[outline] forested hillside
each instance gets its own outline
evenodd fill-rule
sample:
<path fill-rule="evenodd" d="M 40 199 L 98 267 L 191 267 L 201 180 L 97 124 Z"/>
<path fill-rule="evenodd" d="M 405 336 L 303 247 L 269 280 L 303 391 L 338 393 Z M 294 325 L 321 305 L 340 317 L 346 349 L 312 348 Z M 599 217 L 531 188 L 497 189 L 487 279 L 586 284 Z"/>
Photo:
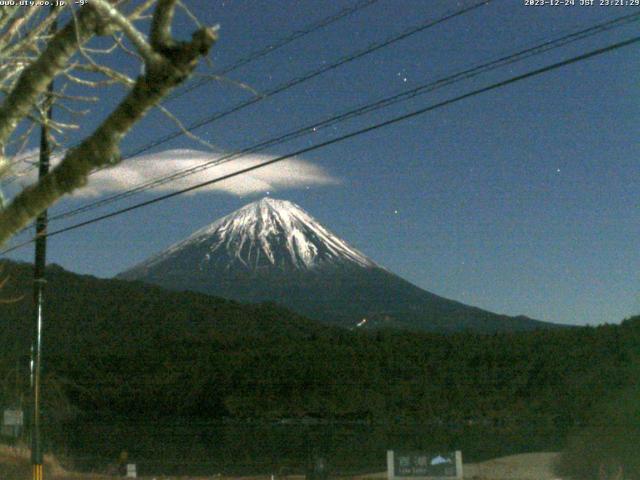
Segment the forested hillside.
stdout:
<path fill-rule="evenodd" d="M 640 344 L 640 316 L 615 325 L 492 335 L 464 334 L 443 335 L 395 331 L 359 332 L 319 325 L 274 305 L 243 305 L 195 293 L 179 293 L 141 284 L 74 275 L 56 267 L 49 269 L 44 334 L 45 399 L 47 420 L 62 425 L 105 419 L 147 420 L 179 417 L 203 420 L 243 419 L 270 421 L 306 419 L 447 426 L 478 425 L 516 433 L 537 428 L 559 439 L 581 424 L 589 423 L 592 406 L 631 384 L 632 357 Z M 24 300 L 1 304 L 3 403 L 12 403 L 16 345 L 25 361 L 28 345 L 30 267 L 6 263 L 4 273 L 11 276 L 2 293 L 5 299 L 25 295 Z"/>

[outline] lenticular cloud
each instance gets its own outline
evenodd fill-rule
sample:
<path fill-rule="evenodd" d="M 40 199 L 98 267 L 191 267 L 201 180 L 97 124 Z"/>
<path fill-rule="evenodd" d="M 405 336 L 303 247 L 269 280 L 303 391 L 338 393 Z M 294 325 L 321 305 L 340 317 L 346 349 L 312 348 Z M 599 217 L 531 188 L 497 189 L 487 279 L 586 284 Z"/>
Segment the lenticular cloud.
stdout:
<path fill-rule="evenodd" d="M 186 149 L 170 150 L 126 160 L 116 166 L 97 172 L 91 176 L 86 187 L 74 192 L 73 197 L 96 197 L 106 194 L 119 193 L 185 170 L 195 168 L 220 158 L 222 154 Z M 240 196 L 256 193 L 289 189 L 339 184 L 339 180 L 333 177 L 320 167 L 309 162 L 296 158 L 292 158 L 219 182 L 206 186 L 189 193 L 210 192 L 223 192 Z M 179 190 L 265 162 L 276 157 L 265 155 L 251 155 L 221 163 L 210 168 L 200 170 L 183 178 L 176 179 L 156 186 L 153 191 L 166 193 Z M 36 174 L 31 174 L 20 179 L 20 183 L 25 184 L 33 182 Z"/>

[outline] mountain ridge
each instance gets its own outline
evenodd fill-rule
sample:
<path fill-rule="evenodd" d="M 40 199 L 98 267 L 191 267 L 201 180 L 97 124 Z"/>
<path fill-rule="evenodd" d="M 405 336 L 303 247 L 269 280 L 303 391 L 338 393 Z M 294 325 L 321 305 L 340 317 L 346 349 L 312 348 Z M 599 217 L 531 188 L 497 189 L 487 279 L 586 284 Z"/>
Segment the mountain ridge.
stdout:
<path fill-rule="evenodd" d="M 192 290 L 244 302 L 275 302 L 315 320 L 350 328 L 367 328 L 386 327 L 441 332 L 469 330 L 487 333 L 502 331 L 520 331 L 554 326 L 524 316 L 512 317 L 497 314 L 431 293 L 414 285 L 382 267 L 333 233 L 295 203 L 268 197 L 246 205 L 202 228 L 158 254 L 119 274 L 117 278 L 143 281 L 176 290 Z"/>

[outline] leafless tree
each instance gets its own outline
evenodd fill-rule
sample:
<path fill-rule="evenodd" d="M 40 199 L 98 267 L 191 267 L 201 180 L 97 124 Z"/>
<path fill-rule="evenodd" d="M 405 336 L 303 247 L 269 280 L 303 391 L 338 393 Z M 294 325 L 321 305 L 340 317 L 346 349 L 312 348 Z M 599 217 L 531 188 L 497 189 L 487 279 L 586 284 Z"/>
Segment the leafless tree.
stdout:
<path fill-rule="evenodd" d="M 126 88 L 123 98 L 94 130 L 86 133 L 76 145 L 63 151 L 63 158 L 50 173 L 35 183 L 22 189 L 0 212 L 0 245 L 26 226 L 40 213 L 65 195 L 85 185 L 91 171 L 120 162 L 120 142 L 138 121 L 153 107 L 158 107 L 175 122 L 179 121 L 159 103 L 163 98 L 191 75 L 201 59 L 206 56 L 217 38 L 217 28 L 202 26 L 179 0 L 91 0 L 78 7 L 71 2 L 54 8 L 27 6 L 0 6 L 0 92 L 3 96 L 0 108 L 0 175 L 16 175 L 13 159 L 28 141 L 35 127 L 45 123 L 54 135 L 78 128 L 78 123 L 47 119 L 48 106 L 53 101 L 71 115 L 84 113 L 72 107 L 74 102 L 101 102 L 99 86 L 118 84 Z M 189 41 L 181 41 L 173 38 L 172 27 L 177 7 L 182 7 L 197 25 Z M 109 64 L 107 60 L 118 52 L 130 56 L 140 73 L 135 76 Z M 48 87 L 54 79 L 60 79 L 63 87 L 49 95 Z M 71 94 L 82 87 L 93 89 L 94 95 Z M 54 22 L 61 26 L 54 31 L 50 28 Z M 148 34 L 143 33 L 140 26 L 147 26 Z"/>

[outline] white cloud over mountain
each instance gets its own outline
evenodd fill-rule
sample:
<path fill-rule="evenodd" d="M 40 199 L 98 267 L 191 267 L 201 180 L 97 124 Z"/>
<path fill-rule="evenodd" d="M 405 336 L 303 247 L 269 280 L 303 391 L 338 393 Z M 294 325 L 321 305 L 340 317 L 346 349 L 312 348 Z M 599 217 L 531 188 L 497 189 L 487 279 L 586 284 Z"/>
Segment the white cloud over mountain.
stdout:
<path fill-rule="evenodd" d="M 121 192 L 160 178 L 216 160 L 222 154 L 186 149 L 177 149 L 141 156 L 126 160 L 111 168 L 100 171 L 92 175 L 87 186 L 75 192 L 73 196 L 77 198 L 92 197 Z M 323 186 L 339 184 L 340 180 L 332 176 L 322 168 L 310 162 L 296 158 L 292 158 L 216 183 L 198 189 L 189 193 L 210 192 L 223 192 L 239 196 L 276 190 Z M 276 157 L 265 155 L 249 155 L 202 170 L 185 177 L 157 186 L 153 191 L 170 192 L 182 189 L 262 163 Z M 18 181 L 22 185 L 33 183 L 38 172 L 34 169 Z M 33 155 L 33 152 L 26 152 L 24 156 Z M 20 171 L 21 166 L 15 169 Z"/>

